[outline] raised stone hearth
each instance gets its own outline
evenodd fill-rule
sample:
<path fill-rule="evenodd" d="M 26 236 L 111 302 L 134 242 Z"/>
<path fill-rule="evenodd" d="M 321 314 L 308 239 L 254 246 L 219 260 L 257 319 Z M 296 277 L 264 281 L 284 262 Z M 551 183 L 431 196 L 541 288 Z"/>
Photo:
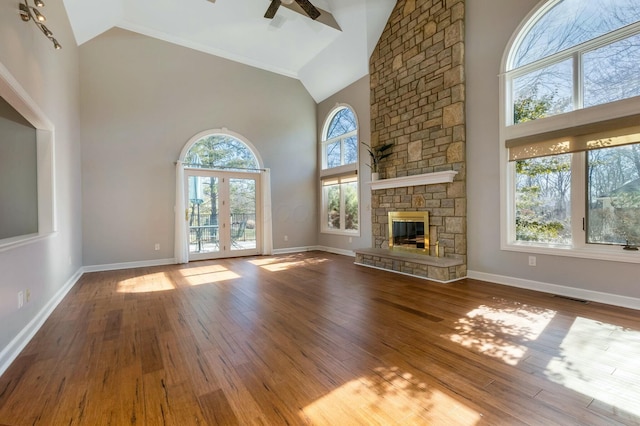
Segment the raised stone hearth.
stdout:
<path fill-rule="evenodd" d="M 463 259 L 447 257 L 437 257 L 414 253 L 379 248 L 357 249 L 355 263 L 360 265 L 383 269 L 429 279 L 442 282 L 448 282 L 457 280 L 466 275 L 466 270 Z"/>

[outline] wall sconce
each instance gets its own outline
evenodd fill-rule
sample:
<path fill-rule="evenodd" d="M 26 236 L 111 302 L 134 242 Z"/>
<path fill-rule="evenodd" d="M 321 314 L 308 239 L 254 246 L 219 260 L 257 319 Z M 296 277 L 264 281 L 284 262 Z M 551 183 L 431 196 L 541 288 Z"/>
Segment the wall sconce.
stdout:
<path fill-rule="evenodd" d="M 62 47 L 54 37 L 52 32 L 43 24 L 46 20 L 46 17 L 36 8 L 41 8 L 45 6 L 42 0 L 34 0 L 34 6 L 29 5 L 28 0 L 23 0 L 23 3 L 19 3 L 20 15 L 21 19 L 25 22 L 32 20 L 34 23 L 41 31 L 53 44 L 55 49 L 59 51 Z"/>

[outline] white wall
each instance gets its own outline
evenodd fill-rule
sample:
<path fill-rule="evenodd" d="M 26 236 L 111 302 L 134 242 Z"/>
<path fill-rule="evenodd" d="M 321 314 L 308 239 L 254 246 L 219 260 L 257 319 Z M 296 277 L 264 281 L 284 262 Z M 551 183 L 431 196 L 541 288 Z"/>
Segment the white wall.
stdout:
<path fill-rule="evenodd" d="M 499 179 L 499 118 L 498 78 L 502 56 L 511 36 L 525 17 L 537 4 L 538 0 L 474 0 L 466 3 L 466 54 L 467 98 L 468 210 L 468 246 L 470 275 L 483 276 L 525 286 L 542 287 L 546 284 L 563 286 L 557 289 L 565 292 L 615 302 L 627 302 L 627 306 L 640 306 L 639 301 L 625 298 L 640 298 L 640 288 L 637 277 L 640 270 L 640 265 L 554 256 L 537 255 L 537 267 L 528 267 L 528 254 L 500 250 L 499 208 L 500 204 Z M 597 292 L 610 294 L 618 297 L 608 297 Z"/>
<path fill-rule="evenodd" d="M 371 227 L 371 192 L 369 184 L 371 177 L 371 172 L 368 166 L 369 156 L 364 146 L 360 145 L 359 157 L 360 183 L 360 236 L 351 238 L 351 243 L 348 236 L 341 236 L 329 234 L 320 234 L 318 240 L 320 246 L 337 249 L 341 252 L 349 252 L 355 249 L 371 247 L 372 232 Z M 318 124 L 317 137 L 319 142 L 322 138 L 322 129 L 327 116 L 337 104 L 347 104 L 353 108 L 357 116 L 359 128 L 359 140 L 370 144 L 371 133 L 370 126 L 370 93 L 369 74 L 320 103 L 317 108 L 317 120 Z M 322 194 L 318 193 L 318 204 Z M 320 225 L 318 224 L 317 232 L 320 233 Z M 318 162 L 318 170 L 322 164 Z M 319 156 L 320 151 L 316 148 Z"/>
<path fill-rule="evenodd" d="M 274 249 L 313 246 L 317 243 L 315 103 L 299 81 L 120 29 L 114 29 L 81 46 L 81 89 L 83 205 L 83 245 L 85 266 L 173 258 L 175 175 L 174 164 L 186 142 L 197 133 L 211 129 L 226 128 L 245 137 L 257 148 L 266 166 L 272 169 L 272 204 Z M 161 249 L 154 252 L 154 244 L 159 242 Z"/>
<path fill-rule="evenodd" d="M 0 372 L 6 360 L 7 351 L 15 350 L 16 337 L 33 320 L 38 320 L 38 316 L 66 285 L 74 281 L 75 274 L 82 266 L 81 239 L 81 212 L 78 53 L 62 2 L 49 2 L 43 12 L 48 19 L 47 24 L 64 48 L 57 52 L 32 22 L 24 23 L 19 16 L 17 2 L 0 2 L 0 62 L 17 81 L 37 106 L 55 127 L 55 181 L 57 225 L 57 232 L 49 238 L 21 246 L 0 251 Z M 31 301 L 19 310 L 17 304 L 19 291 L 31 290 Z"/>

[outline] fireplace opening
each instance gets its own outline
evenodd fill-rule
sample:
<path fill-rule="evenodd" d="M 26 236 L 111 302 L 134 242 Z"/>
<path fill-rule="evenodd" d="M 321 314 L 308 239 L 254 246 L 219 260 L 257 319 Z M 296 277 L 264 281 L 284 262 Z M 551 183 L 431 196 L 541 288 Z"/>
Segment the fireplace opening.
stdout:
<path fill-rule="evenodd" d="M 419 252 L 428 252 L 429 248 L 429 240 L 428 231 L 429 227 L 428 212 L 389 212 L 389 248 L 394 249 L 408 250 Z"/>

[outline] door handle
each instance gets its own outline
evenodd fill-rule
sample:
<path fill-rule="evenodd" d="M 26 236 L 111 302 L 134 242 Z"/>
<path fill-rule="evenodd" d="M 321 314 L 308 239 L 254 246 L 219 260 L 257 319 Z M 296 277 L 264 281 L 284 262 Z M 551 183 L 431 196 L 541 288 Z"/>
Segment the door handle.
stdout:
<path fill-rule="evenodd" d="M 185 209 L 185 221 L 188 221 L 188 215 L 189 209 L 187 209 L 189 208 Z"/>

